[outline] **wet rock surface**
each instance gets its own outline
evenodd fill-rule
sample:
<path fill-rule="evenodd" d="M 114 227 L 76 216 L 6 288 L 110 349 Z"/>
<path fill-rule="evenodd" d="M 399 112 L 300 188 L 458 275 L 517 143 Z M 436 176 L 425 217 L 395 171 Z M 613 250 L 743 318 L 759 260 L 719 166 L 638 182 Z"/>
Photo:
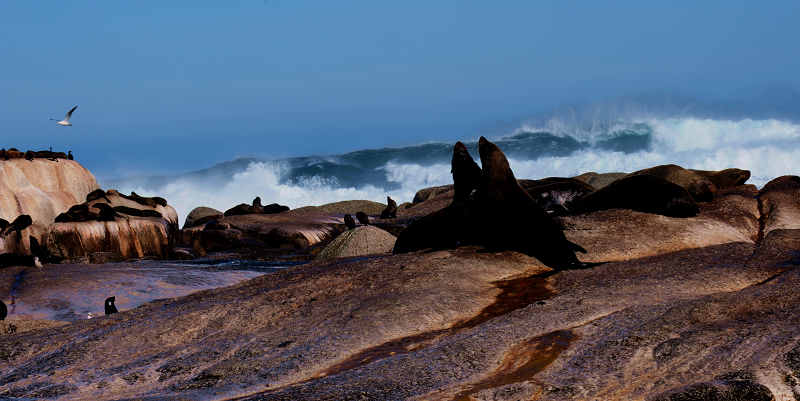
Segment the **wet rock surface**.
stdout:
<path fill-rule="evenodd" d="M 482 163 L 489 170 L 478 181 L 470 166 L 456 180 L 456 188 L 433 190 L 411 207 L 397 206 L 397 217 L 371 220 L 374 226 L 358 226 L 344 233 L 343 215 L 362 211 L 363 203 L 345 203 L 278 213 L 219 216 L 184 232 L 197 249 L 230 246 L 277 247 L 296 254 L 332 240 L 346 242 L 348 232 L 374 232 L 385 225 L 411 230 L 443 250 L 358 256 L 316 261 L 276 271 L 240 272 L 192 267 L 151 262 L 143 264 L 64 265 L 40 269 L 16 266 L 0 269 L 0 294 L 14 294 L 13 311 L 0 327 L 0 398 L 62 399 L 417 400 L 791 400 L 800 398 L 800 225 L 800 177 L 780 177 L 759 190 L 746 184 L 743 170 L 712 172 L 687 171 L 712 183 L 716 189 L 709 200 L 697 203 L 685 187 L 654 176 L 689 195 L 696 209 L 690 217 L 670 217 L 625 206 L 557 217 L 542 211 L 533 218 L 525 215 L 533 201 L 530 188 L 559 184 L 559 194 L 592 190 L 570 179 L 540 180 L 533 186 L 517 180 L 491 147 Z M 554 270 L 521 245 L 545 231 L 586 248 L 581 261 L 599 263 Z M 490 239 L 468 247 L 456 232 L 473 230 L 476 223 Z M 102 316 L 104 298 L 115 296 L 119 313 Z M 88 310 L 85 304 L 97 309 L 97 318 L 77 318 Z M 495 206 L 482 215 L 473 214 L 475 207 Z"/>

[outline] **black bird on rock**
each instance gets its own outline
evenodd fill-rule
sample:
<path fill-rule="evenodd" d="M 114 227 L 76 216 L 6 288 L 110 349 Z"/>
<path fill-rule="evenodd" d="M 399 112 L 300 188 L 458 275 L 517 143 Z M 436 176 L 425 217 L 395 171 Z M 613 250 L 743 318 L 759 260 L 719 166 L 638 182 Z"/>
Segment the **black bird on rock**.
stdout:
<path fill-rule="evenodd" d="M 115 301 L 115 296 L 114 296 L 107 298 L 105 301 L 105 315 L 109 315 L 111 314 L 118 313 L 118 311 L 114 303 Z"/>

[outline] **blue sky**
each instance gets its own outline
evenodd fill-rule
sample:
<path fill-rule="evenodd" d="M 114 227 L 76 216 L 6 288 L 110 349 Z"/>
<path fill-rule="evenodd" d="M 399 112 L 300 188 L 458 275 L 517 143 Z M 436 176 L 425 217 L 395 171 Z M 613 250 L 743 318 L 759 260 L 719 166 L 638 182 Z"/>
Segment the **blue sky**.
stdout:
<path fill-rule="evenodd" d="M 800 1 L 774 1 L 765 3 L 729 1 L 680 2 L 450 1 L 359 1 L 246 0 L 236 1 L 107 2 L 79 1 L 48 3 L 9 1 L 0 3 L 0 122 L 5 147 L 72 149 L 82 163 L 101 176 L 191 170 L 239 156 L 285 157 L 290 155 L 329 154 L 369 147 L 392 146 L 475 136 L 562 104 L 663 90 L 703 98 L 736 97 L 741 91 L 768 84 L 800 88 L 800 53 L 798 49 Z M 70 128 L 56 127 L 47 118 L 61 116 L 73 104 L 79 105 Z"/>

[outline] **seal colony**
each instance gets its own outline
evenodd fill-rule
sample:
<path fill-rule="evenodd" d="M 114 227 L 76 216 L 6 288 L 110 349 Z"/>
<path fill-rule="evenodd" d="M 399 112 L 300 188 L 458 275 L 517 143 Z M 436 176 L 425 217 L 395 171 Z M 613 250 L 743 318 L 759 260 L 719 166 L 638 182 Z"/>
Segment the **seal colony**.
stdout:
<path fill-rule="evenodd" d="M 479 150 L 482 168 L 478 167 L 463 143 L 459 142 L 454 146 L 451 170 L 454 180 L 454 197 L 450 206 L 410 224 L 408 228 L 400 233 L 394 249 L 394 253 L 403 253 L 424 249 L 446 249 L 466 245 L 482 245 L 491 250 L 514 250 L 535 257 L 551 267 L 558 269 L 581 268 L 590 266 L 579 261 L 574 252 L 586 252 L 582 247 L 567 240 L 560 226 L 520 185 L 514 175 L 503 152 L 493 143 L 482 136 L 479 141 Z"/>
<path fill-rule="evenodd" d="M 461 141 L 452 146 L 452 185 L 421 189 L 412 203 L 352 201 L 290 210 L 262 205 L 260 197 L 224 212 L 199 206 L 177 235 L 159 221 L 172 215 L 165 199 L 89 188 L 85 203 L 61 206 L 49 230 L 106 229 L 98 236 L 61 237 L 35 232 L 42 222 L 6 215 L 0 223 L 1 240 L 29 242 L 32 255 L 44 255 L 62 245 L 98 243 L 88 261 L 36 270 L 18 266 L 36 261 L 31 255 L 0 254 L 0 276 L 24 272 L 31 278 L 49 272 L 45 295 L 67 287 L 80 292 L 85 281 L 99 291 L 87 301 L 97 309 L 57 328 L 13 332 L 25 319 L 19 296 L 9 319 L 0 324 L 0 398 L 328 400 L 353 399 L 400 400 L 646 400 L 737 399 L 757 400 L 790 399 L 800 393 L 800 316 L 795 312 L 800 301 L 797 251 L 800 247 L 800 177 L 781 176 L 760 189 L 745 184 L 750 174 L 744 170 L 701 171 L 668 164 L 631 173 L 589 174 L 533 180 L 517 179 L 502 149 L 483 137 L 478 142 L 479 165 Z M 123 312 L 116 308 L 114 293 L 135 293 L 95 284 L 113 282 L 97 266 L 107 243 L 123 228 L 166 230 L 158 242 L 132 241 L 133 247 L 161 244 L 173 251 L 157 258 L 250 256 L 253 248 L 270 250 L 257 257 L 281 263 L 313 261 L 224 287 L 139 304 L 128 295 Z M 21 296 L 35 294 L 36 281 L 26 279 Z M 99 280 L 69 281 L 70 270 Z M 46 295 L 39 302 L 56 309 L 64 305 Z M 113 349 L 115 364 L 96 360 Z M 104 298 L 105 316 L 100 316 L 98 300 Z"/>

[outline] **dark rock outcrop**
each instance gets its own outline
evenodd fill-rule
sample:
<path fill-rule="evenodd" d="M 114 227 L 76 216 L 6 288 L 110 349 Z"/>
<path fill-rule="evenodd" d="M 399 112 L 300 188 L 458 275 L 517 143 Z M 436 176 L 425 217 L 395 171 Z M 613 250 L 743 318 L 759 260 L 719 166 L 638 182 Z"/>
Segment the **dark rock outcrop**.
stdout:
<path fill-rule="evenodd" d="M 202 225 L 207 223 L 213 220 L 216 220 L 224 216 L 221 211 L 212 208 L 206 207 L 196 207 L 189 213 L 185 220 L 184 229 L 188 228 Z"/>
<path fill-rule="evenodd" d="M 670 391 L 653 399 L 653 401 L 774 401 L 775 397 L 767 387 L 757 382 L 756 378 L 751 374 L 747 372 L 732 372 L 720 376 L 709 382 L 698 383 L 682 388 Z"/>

